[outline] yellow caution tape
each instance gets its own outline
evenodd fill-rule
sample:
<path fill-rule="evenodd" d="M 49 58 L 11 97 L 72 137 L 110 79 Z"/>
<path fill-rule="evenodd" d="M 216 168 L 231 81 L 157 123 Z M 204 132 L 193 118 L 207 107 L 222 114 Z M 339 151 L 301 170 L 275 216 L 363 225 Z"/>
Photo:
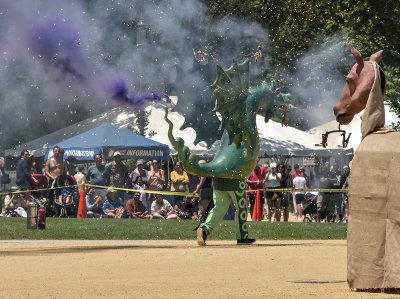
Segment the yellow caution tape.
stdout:
<path fill-rule="evenodd" d="M 192 194 L 194 193 L 180 192 L 162 191 L 146 190 L 142 190 L 125 188 L 121 188 L 106 186 L 102 186 L 89 184 L 85 184 L 85 186 L 97 188 L 112 189 L 125 191 L 132 192 L 140 192 L 153 194 L 172 195 L 192 197 L 199 197 L 198 193 Z M 316 188 L 304 189 L 282 188 L 277 188 L 275 189 L 264 189 L 250 190 L 246 190 L 246 192 L 254 192 L 258 191 L 275 192 L 322 192 L 347 193 L 349 189 L 322 189 Z M 41 191 L 57 189 L 62 188 L 66 186 L 60 186 L 62 187 L 57 187 L 41 189 L 26 190 L 10 192 L 6 192 L 0 193 L 0 195 L 15 194 L 26 193 L 34 191 Z M 78 187 L 82 185 L 71 185 L 68 187 Z"/>
<path fill-rule="evenodd" d="M 131 192 L 137 192 L 154 194 L 171 195 L 183 196 L 192 197 L 199 197 L 199 195 L 197 192 L 196 194 L 184 192 L 178 192 L 164 191 L 146 190 L 142 190 L 126 188 L 122 188 L 105 186 L 101 186 L 89 184 L 85 184 L 85 186 L 87 186 L 97 188 L 101 188 L 119 190 Z"/>
<path fill-rule="evenodd" d="M 284 188 L 277 188 L 273 189 L 262 189 L 250 190 L 246 190 L 246 192 L 254 192 L 258 190 L 260 191 L 275 192 L 330 192 L 343 193 L 347 193 L 348 191 L 348 189 L 326 189 L 314 188 L 304 189 Z"/>

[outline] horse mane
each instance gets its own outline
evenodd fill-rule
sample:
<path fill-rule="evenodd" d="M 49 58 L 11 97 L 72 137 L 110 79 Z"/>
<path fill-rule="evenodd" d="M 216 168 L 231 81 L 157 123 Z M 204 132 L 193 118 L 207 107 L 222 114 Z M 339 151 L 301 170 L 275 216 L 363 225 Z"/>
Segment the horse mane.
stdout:
<path fill-rule="evenodd" d="M 392 131 L 391 129 L 384 128 L 385 120 L 385 113 L 383 100 L 383 96 L 385 88 L 386 83 L 386 79 L 382 69 L 380 67 L 377 62 L 373 61 L 369 61 L 372 63 L 375 76 L 374 82 L 370 92 L 364 112 L 362 116 L 361 130 L 362 132 L 362 140 L 368 135 L 372 133 L 386 133 Z"/>

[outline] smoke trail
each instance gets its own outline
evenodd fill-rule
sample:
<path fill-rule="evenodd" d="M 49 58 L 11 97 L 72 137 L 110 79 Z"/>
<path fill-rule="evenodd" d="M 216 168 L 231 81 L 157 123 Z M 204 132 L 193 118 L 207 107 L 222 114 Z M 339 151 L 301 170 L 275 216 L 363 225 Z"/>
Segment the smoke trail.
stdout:
<path fill-rule="evenodd" d="M 200 0 L 144 1 L 140 0 L 100 1 L 19 1 L 0 1 L 0 91 L 0 99 L 4 104 L 0 113 L 0 136 L 4 136 L 2 144 L 6 146 L 27 140 L 24 132 L 29 131 L 32 139 L 103 111 L 118 103 L 128 103 L 141 106 L 146 104 L 147 100 L 159 100 L 167 95 L 151 91 L 170 92 L 176 84 L 176 66 L 186 69 L 191 68 L 194 55 L 199 59 L 209 58 L 226 68 L 230 65 L 233 59 L 239 60 L 260 45 L 268 52 L 268 32 L 259 25 L 237 18 L 210 19 L 207 14 L 207 6 Z M 183 79 L 189 85 L 197 85 L 208 88 L 203 82 L 202 74 L 187 74 Z M 258 63 L 251 68 L 255 76 L 267 68 L 266 64 Z M 184 99 L 189 108 L 196 100 L 196 95 L 187 92 Z"/>
<path fill-rule="evenodd" d="M 168 95 L 164 93 L 160 92 L 152 93 L 142 93 L 135 95 L 128 96 L 128 89 L 124 80 L 120 79 L 115 81 L 110 86 L 109 93 L 111 94 L 113 99 L 123 104 L 127 104 L 132 105 L 139 108 L 143 108 L 145 105 L 145 101 L 159 101 L 163 99 L 169 99 Z"/>
<path fill-rule="evenodd" d="M 342 91 L 345 79 L 343 75 L 352 64 L 351 57 L 348 53 L 348 49 L 347 44 L 349 37 L 339 31 L 334 37 L 320 37 L 326 40 L 320 45 L 316 45 L 312 47 L 305 53 L 301 56 L 296 65 L 296 72 L 293 74 L 286 74 L 285 76 L 290 83 L 293 97 L 297 102 L 297 107 L 300 107 L 299 112 L 296 116 L 298 118 L 297 122 L 302 123 L 303 128 L 310 128 L 334 119 L 332 110 L 339 98 Z"/>

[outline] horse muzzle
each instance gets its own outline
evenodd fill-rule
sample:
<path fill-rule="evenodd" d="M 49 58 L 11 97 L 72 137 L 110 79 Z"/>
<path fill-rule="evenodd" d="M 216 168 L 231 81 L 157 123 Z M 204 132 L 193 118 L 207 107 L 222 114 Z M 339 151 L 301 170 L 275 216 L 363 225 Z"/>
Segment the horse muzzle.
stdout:
<path fill-rule="evenodd" d="M 337 114 L 336 116 L 336 120 L 339 124 L 343 125 L 347 125 L 348 124 L 353 120 L 354 116 L 353 114 L 343 113 L 341 114 Z"/>

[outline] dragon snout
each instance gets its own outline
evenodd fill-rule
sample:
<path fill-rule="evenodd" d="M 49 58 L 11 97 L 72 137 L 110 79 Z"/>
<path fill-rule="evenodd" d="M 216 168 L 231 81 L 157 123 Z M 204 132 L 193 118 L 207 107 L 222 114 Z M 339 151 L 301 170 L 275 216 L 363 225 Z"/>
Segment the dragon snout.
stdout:
<path fill-rule="evenodd" d="M 266 124 L 273 116 L 274 115 L 272 111 L 270 110 L 266 110 L 266 111 L 265 115 L 264 120 Z"/>

